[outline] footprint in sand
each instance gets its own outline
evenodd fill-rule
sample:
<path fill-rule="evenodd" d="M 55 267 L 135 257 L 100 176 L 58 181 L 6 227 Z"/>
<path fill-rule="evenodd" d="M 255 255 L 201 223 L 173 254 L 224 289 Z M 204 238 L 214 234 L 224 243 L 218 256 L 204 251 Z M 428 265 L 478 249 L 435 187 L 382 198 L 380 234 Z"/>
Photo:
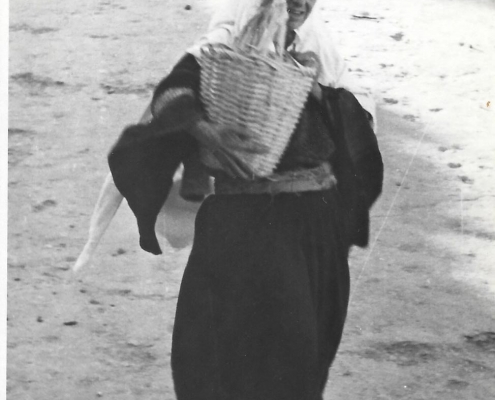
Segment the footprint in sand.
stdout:
<path fill-rule="evenodd" d="M 360 352 L 364 358 L 372 359 L 378 361 L 387 361 L 396 363 L 399 366 L 406 367 L 434 361 L 438 358 L 438 351 L 433 344 L 410 341 L 398 341 L 400 342 L 378 343 L 374 344 L 373 347 Z"/>
<path fill-rule="evenodd" d="M 464 183 L 469 184 L 473 184 L 474 182 L 475 181 L 467 176 L 459 176 L 459 179 Z"/>
<path fill-rule="evenodd" d="M 47 27 L 41 27 L 39 28 L 32 28 L 30 32 L 35 35 L 49 33 L 53 32 L 57 32 L 59 29 Z"/>
<path fill-rule="evenodd" d="M 127 253 L 127 251 L 125 249 L 119 248 L 116 252 L 111 255 L 114 257 L 116 257 Z"/>
<path fill-rule="evenodd" d="M 452 168 L 454 169 L 459 168 L 463 165 L 459 163 L 448 163 L 448 167 Z"/>
<path fill-rule="evenodd" d="M 50 87 L 60 87 L 65 85 L 65 82 L 58 80 L 54 80 L 48 77 L 45 77 L 33 74 L 32 72 L 22 73 L 14 74 L 10 76 L 10 80 L 22 86 L 39 89 L 44 89 Z"/>
<path fill-rule="evenodd" d="M 383 99 L 385 103 L 390 104 L 398 104 L 399 102 L 398 100 L 391 98 L 385 98 Z"/>
<path fill-rule="evenodd" d="M 9 139 L 14 136 L 17 135 L 33 135 L 34 133 L 33 131 L 17 128 L 8 128 L 8 133 Z"/>
<path fill-rule="evenodd" d="M 22 263 L 12 262 L 8 262 L 7 266 L 9 267 L 7 268 L 20 269 L 24 269 L 26 268 L 26 264 Z"/>
<path fill-rule="evenodd" d="M 24 31 L 35 35 L 49 33 L 53 32 L 57 32 L 59 29 L 48 27 L 44 27 L 34 28 L 27 24 L 22 23 L 20 24 L 15 24 L 10 26 L 9 30 L 12 32 Z"/>
<path fill-rule="evenodd" d="M 468 382 L 455 379 L 451 379 L 450 381 L 449 379 L 446 386 L 451 389 L 457 390 L 466 388 L 470 385 L 469 384 Z"/>
<path fill-rule="evenodd" d="M 469 234 L 479 239 L 487 240 L 491 241 L 495 241 L 495 233 L 481 230 L 477 229 L 479 230 L 469 230 L 464 232 L 467 234 Z"/>
<path fill-rule="evenodd" d="M 110 295 L 112 295 L 127 296 L 132 295 L 132 290 L 128 289 L 111 289 L 106 292 Z M 110 306 L 115 306 L 111 304 Z"/>
<path fill-rule="evenodd" d="M 401 41 L 404 36 L 405 35 L 401 32 L 399 32 L 394 35 L 390 36 L 393 39 L 397 41 Z"/>
<path fill-rule="evenodd" d="M 41 203 L 37 204 L 32 207 L 34 213 L 35 212 L 39 212 L 43 211 L 47 208 L 51 207 L 55 207 L 57 205 L 56 201 L 49 199 L 47 200 L 46 200 Z"/>
<path fill-rule="evenodd" d="M 495 353 L 495 332 L 488 331 L 486 332 L 481 332 L 476 334 L 470 335 L 463 335 L 466 342 L 476 347 L 480 350 L 484 351 L 493 352 Z"/>

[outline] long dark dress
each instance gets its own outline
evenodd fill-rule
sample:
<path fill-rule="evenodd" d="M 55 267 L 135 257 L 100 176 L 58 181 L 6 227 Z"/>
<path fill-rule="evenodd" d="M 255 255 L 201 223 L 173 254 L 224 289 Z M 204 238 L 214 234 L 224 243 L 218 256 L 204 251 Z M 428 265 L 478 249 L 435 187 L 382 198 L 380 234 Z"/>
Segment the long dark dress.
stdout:
<path fill-rule="evenodd" d="M 329 368 L 339 344 L 346 314 L 349 292 L 349 273 L 340 199 L 336 190 L 327 190 L 322 192 L 292 193 L 275 195 L 215 195 L 206 199 L 197 215 L 194 245 L 182 280 L 174 329 L 172 353 L 172 371 L 178 400 L 199 399 L 321 399 Z"/>

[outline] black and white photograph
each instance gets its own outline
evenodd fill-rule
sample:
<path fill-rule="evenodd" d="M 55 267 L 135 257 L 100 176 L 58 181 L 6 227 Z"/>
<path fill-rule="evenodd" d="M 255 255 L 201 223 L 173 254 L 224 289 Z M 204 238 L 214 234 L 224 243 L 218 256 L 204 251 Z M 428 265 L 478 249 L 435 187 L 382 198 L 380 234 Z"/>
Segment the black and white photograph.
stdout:
<path fill-rule="evenodd" d="M 2 75 L 1 124 L 4 139 L 1 170 L 3 233 L 2 371 L 6 400 L 487 400 L 495 398 L 495 0 L 141 0 L 12 0 L 1 8 Z"/>

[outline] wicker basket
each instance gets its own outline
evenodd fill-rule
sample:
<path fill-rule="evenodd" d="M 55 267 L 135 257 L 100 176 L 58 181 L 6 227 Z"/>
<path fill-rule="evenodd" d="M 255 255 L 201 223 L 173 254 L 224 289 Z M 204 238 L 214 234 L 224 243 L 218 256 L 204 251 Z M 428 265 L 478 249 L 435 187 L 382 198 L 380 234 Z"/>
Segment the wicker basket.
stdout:
<path fill-rule="evenodd" d="M 248 161 L 255 176 L 263 178 L 272 174 L 289 142 L 291 136 L 298 121 L 316 74 L 316 69 L 302 66 L 285 54 L 270 53 L 258 51 L 249 43 L 244 43 L 244 48 L 231 49 L 223 45 L 209 45 L 203 48 L 199 62 L 201 66 L 201 81 L 200 92 L 207 115 L 211 121 L 229 126 L 240 127 L 248 133 L 254 142 L 262 143 L 270 149 L 268 153 L 259 155 L 243 154 L 243 159 Z M 257 29 L 254 25 L 247 29 Z"/>

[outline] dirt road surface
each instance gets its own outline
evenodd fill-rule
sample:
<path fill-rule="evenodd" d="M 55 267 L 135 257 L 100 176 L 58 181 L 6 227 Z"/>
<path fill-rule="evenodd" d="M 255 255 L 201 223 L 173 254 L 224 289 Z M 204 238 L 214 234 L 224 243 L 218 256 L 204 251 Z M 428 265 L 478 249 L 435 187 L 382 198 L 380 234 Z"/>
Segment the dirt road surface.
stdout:
<path fill-rule="evenodd" d="M 205 27 L 209 18 L 201 1 L 146 0 L 138 4 L 129 0 L 67 1 L 63 2 L 18 0 L 11 3 L 10 44 L 8 314 L 8 371 L 7 394 L 9 400 L 175 399 L 170 373 L 170 346 L 175 306 L 182 273 L 189 252 L 195 208 L 174 197 L 160 223 L 160 229 L 175 247 L 162 238 L 163 256 L 151 256 L 138 248 L 137 226 L 126 204 L 120 209 L 95 255 L 94 265 L 74 277 L 70 270 L 85 241 L 91 212 L 107 170 L 105 155 L 125 125 L 137 121 L 150 98 L 154 86 Z M 494 247 L 495 234 L 474 218 L 465 218 L 464 207 L 488 212 L 490 204 L 485 197 L 462 197 L 463 189 L 474 177 L 460 177 L 448 162 L 453 152 L 462 150 L 450 144 L 434 142 L 421 125 L 381 110 L 379 139 L 386 168 L 384 193 L 373 210 L 371 248 L 351 252 L 353 288 L 349 315 L 342 345 L 330 375 L 325 399 L 485 400 L 495 397 L 495 304 L 488 284 L 472 284 L 462 277 L 475 273 L 480 255 L 473 249 Z"/>

